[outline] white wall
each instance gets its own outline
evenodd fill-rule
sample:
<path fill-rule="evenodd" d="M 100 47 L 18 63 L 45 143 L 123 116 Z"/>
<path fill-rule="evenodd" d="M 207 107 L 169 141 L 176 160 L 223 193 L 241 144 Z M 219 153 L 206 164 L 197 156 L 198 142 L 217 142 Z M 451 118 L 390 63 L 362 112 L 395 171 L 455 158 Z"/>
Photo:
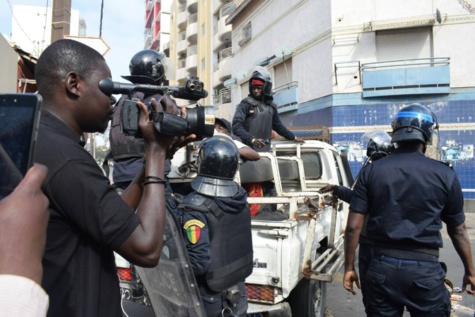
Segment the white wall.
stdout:
<path fill-rule="evenodd" d="M 12 40 L 25 51 L 38 55 L 51 43 L 51 34 L 52 12 L 51 7 L 46 10 L 44 7 L 40 7 L 23 5 L 13 5 L 13 14 L 16 18 L 12 20 Z M 70 31 L 70 35 L 78 36 L 79 31 L 79 11 L 72 8 L 71 12 Z"/>
<path fill-rule="evenodd" d="M 291 47 L 294 51 L 292 58 L 292 73 L 291 78 L 299 82 L 299 102 L 304 102 L 311 99 L 316 95 L 323 96 L 331 93 L 331 85 L 322 79 L 331 77 L 331 48 L 328 44 L 330 24 L 330 0 L 324 1 L 273 0 L 266 3 L 253 12 L 239 25 L 233 24 L 233 76 L 241 83 L 246 81 L 249 75 L 248 71 L 252 69 L 258 59 L 272 56 L 280 49 L 284 47 Z M 252 23 L 252 40 L 242 47 L 238 45 L 242 28 L 250 19 Z M 241 94 L 241 90 L 236 87 L 232 89 L 233 102 L 239 101 L 246 96 Z M 318 47 L 318 52 L 312 53 Z"/>
<path fill-rule="evenodd" d="M 19 55 L 13 50 L 7 38 L 2 34 L 0 34 L 0 69 L 2 74 L 0 77 L 0 93 L 16 93 L 17 89 L 17 73 Z"/>

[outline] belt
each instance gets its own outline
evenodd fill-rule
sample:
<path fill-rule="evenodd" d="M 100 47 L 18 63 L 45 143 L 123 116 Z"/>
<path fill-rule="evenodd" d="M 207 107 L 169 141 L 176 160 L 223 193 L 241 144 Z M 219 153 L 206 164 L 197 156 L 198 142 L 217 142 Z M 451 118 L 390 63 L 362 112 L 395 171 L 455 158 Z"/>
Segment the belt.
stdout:
<path fill-rule="evenodd" d="M 397 259 L 395 258 L 382 255 L 378 255 L 374 258 L 380 261 L 394 264 L 413 265 L 418 265 L 422 262 L 428 262 L 426 261 L 409 260 Z"/>
<path fill-rule="evenodd" d="M 436 255 L 418 251 L 414 250 L 408 250 L 389 248 L 385 247 L 375 246 L 374 249 L 374 255 L 382 255 L 387 256 L 398 259 L 413 260 L 417 261 L 434 262 L 438 262 L 438 256 Z"/>

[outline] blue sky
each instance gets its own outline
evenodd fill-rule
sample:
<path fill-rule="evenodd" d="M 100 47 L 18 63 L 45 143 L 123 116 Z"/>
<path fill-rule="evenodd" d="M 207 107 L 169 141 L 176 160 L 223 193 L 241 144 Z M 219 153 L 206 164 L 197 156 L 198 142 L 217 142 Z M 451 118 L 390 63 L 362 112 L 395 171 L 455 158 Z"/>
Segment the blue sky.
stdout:
<path fill-rule="evenodd" d="M 128 65 L 131 58 L 134 54 L 143 48 L 144 38 L 144 26 L 145 0 L 104 0 L 104 6 L 102 26 L 102 36 L 104 40 L 110 48 L 109 52 L 104 56 L 111 69 L 114 81 L 126 81 L 119 76 L 121 75 L 129 75 Z M 72 0 L 72 8 L 80 11 L 80 17 L 85 19 L 87 27 L 87 36 L 99 36 L 100 15 L 101 7 L 101 0 Z M 0 32 L 10 37 L 12 20 L 12 14 L 10 5 L 32 5 L 45 7 L 47 3 L 50 8 L 53 0 L 0 0 Z"/>

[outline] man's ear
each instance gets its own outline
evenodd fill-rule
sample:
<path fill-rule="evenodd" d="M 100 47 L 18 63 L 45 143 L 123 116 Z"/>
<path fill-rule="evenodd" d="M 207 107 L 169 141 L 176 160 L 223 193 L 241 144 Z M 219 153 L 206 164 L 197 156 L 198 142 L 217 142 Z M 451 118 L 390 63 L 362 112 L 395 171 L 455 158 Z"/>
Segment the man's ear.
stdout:
<path fill-rule="evenodd" d="M 66 76 L 65 82 L 66 88 L 68 92 L 69 93 L 77 97 L 81 96 L 80 95 L 79 86 L 79 77 L 77 73 L 73 72 L 69 72 Z"/>

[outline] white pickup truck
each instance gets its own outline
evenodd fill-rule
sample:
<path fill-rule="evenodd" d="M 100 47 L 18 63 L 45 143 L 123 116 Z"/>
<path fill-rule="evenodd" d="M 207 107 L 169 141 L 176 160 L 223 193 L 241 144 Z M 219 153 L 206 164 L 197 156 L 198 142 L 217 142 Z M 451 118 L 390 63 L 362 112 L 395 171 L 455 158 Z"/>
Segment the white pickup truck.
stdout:
<path fill-rule="evenodd" d="M 260 153 L 261 159 L 253 162 L 249 161 L 243 163 L 237 178 L 243 185 L 262 182 L 273 182 L 275 189 L 275 195 L 262 197 L 248 197 L 249 204 L 271 205 L 277 208 L 268 208 L 267 214 L 258 214 L 252 218 L 252 233 L 254 252 L 254 272 L 245 280 L 249 304 L 248 314 L 255 316 L 292 316 L 296 317 L 317 316 L 325 316 L 326 284 L 331 282 L 343 263 L 343 234 L 348 213 L 348 204 L 335 199 L 329 194 L 319 194 L 318 190 L 329 183 L 351 187 L 352 177 L 347 162 L 332 146 L 325 142 L 314 140 L 307 140 L 302 144 L 286 141 L 273 141 L 270 152 Z M 200 304 L 191 270 L 187 262 L 182 260 L 183 255 L 174 256 L 182 247 L 173 245 L 180 242 L 174 234 L 165 234 L 165 244 L 159 265 L 154 269 L 137 268 L 149 295 L 151 303 L 157 316 L 205 316 Z M 189 146 L 187 151 L 177 152 L 172 162 L 172 168 L 169 177 L 173 188 L 185 187 L 196 175 L 191 163 L 192 151 Z"/>
<path fill-rule="evenodd" d="M 317 193 L 319 189 L 330 183 L 351 187 L 352 177 L 346 161 L 329 143 L 315 140 L 306 140 L 304 144 L 286 141 L 273 141 L 270 152 L 260 153 L 261 159 L 257 161 L 247 161 L 241 165 L 239 179 L 242 184 L 265 182 L 273 182 L 275 187 L 275 195 L 270 197 L 248 197 L 249 204 L 276 204 L 279 217 L 275 217 L 271 212 L 266 215 L 256 215 L 252 221 L 252 234 L 254 250 L 254 271 L 246 280 L 247 295 L 250 303 L 248 313 L 273 312 L 280 314 L 284 311 L 292 312 L 292 316 L 323 316 L 325 308 L 326 283 L 331 282 L 343 263 L 343 234 L 348 212 L 347 204 L 333 199 L 330 195 Z M 169 175 L 172 183 L 181 183 L 191 181 L 195 173 L 188 169 L 178 169 L 186 164 L 182 157 L 175 157 L 172 166 L 172 171 Z"/>

